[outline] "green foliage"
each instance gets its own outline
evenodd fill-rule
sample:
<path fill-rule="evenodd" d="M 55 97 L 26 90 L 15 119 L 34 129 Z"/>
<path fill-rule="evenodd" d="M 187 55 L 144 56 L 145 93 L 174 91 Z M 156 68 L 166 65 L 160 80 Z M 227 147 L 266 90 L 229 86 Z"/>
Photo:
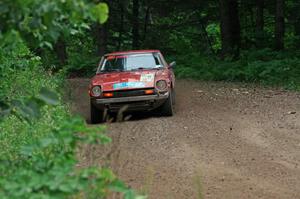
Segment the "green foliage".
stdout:
<path fill-rule="evenodd" d="M 67 51 L 69 56 L 68 63 L 65 67 L 66 72 L 71 76 L 74 74 L 77 76 L 91 76 L 95 74 L 96 70 L 97 67 L 100 60 L 100 57 L 96 56 L 96 52 L 95 44 L 92 38 L 79 35 L 72 38 L 72 41 L 68 41 L 68 46 Z"/>
<path fill-rule="evenodd" d="M 201 56 L 195 53 L 191 53 L 177 57 L 178 65 L 176 69 L 177 78 L 191 78 L 204 80 L 223 81 L 236 81 L 260 83 L 267 85 L 278 86 L 283 86 L 289 89 L 300 89 L 300 59 L 295 56 L 295 52 L 290 53 L 282 52 L 275 52 L 268 49 L 264 49 L 262 50 L 244 51 L 240 60 L 232 62 L 230 61 L 222 61 L 217 58 L 214 59 L 208 56 Z"/>
<path fill-rule="evenodd" d="M 219 51 L 220 49 L 221 51 L 221 34 L 220 25 L 218 24 L 212 23 L 208 25 L 207 24 L 206 31 L 208 35 L 212 41 L 212 47 L 215 52 Z"/>
<path fill-rule="evenodd" d="M 105 23 L 106 22 L 108 18 L 109 10 L 107 4 L 103 3 L 100 3 L 98 4 L 91 9 L 92 17 L 93 17 L 95 21 L 97 21 L 101 24 Z"/>
<path fill-rule="evenodd" d="M 88 127 L 81 118 L 73 117 L 69 113 L 66 105 L 62 101 L 62 89 L 64 76 L 60 73 L 53 75 L 42 68 L 40 58 L 31 53 L 16 31 L 12 31 L 1 38 L 0 61 L 1 70 L 0 79 L 0 88 L 1 92 L 0 105 L 0 198 L 6 199 L 25 198 L 94 198 L 106 198 L 110 193 L 119 192 L 127 199 L 145 198 L 137 195 L 115 176 L 109 168 L 101 167 L 77 168 L 78 161 L 76 157 L 76 152 L 78 144 L 105 144 L 112 140 L 103 133 L 105 127 Z"/>
<path fill-rule="evenodd" d="M 12 29 L 18 30 L 32 48 L 53 48 L 53 44 L 61 37 L 65 38 L 74 35 L 81 33 L 90 28 L 90 21 L 97 21 L 104 24 L 108 17 L 108 6 L 104 3 L 100 3 L 96 5 L 85 0 L 63 0 L 59 1 L 43 0 L 28 0 L 24 1 L 16 0 L 13 1 L 9 0 L 4 0 L 0 2 L 0 11 L 1 9 L 0 21 L 4 22 L 0 27 L 0 32 L 4 33 Z"/>

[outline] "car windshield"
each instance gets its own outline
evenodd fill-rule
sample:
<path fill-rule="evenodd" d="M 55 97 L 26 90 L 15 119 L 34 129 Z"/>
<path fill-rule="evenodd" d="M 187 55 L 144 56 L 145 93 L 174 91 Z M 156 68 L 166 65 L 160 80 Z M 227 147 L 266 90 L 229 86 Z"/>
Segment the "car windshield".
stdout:
<path fill-rule="evenodd" d="M 128 71 L 146 69 L 152 69 L 159 68 L 163 67 L 160 60 L 158 55 L 156 54 L 149 53 L 147 54 L 137 54 L 121 55 L 107 56 L 103 58 L 100 64 L 100 72 L 123 71 Z"/>

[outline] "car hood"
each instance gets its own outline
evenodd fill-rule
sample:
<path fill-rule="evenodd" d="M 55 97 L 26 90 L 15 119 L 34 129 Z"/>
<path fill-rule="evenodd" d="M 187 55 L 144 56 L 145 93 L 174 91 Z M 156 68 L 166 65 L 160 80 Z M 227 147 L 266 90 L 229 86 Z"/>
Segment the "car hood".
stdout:
<path fill-rule="evenodd" d="M 101 85 L 103 91 L 110 91 L 121 90 L 132 89 L 149 88 L 153 88 L 155 85 L 155 81 L 157 73 L 159 73 L 159 70 L 140 70 L 138 71 L 113 72 L 109 73 L 98 74 L 92 79 L 91 84 L 94 85 Z"/>

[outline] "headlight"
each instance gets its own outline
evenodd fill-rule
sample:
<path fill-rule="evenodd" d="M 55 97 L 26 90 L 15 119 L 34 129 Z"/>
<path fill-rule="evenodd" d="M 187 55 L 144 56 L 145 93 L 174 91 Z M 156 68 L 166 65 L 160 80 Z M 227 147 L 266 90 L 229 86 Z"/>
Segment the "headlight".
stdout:
<path fill-rule="evenodd" d="M 101 92 L 101 87 L 99 86 L 94 86 L 92 89 L 92 95 L 96 97 L 99 97 L 100 96 L 102 91 Z"/>
<path fill-rule="evenodd" d="M 156 87 L 159 91 L 163 91 L 167 90 L 167 82 L 164 80 L 160 80 L 156 82 Z"/>

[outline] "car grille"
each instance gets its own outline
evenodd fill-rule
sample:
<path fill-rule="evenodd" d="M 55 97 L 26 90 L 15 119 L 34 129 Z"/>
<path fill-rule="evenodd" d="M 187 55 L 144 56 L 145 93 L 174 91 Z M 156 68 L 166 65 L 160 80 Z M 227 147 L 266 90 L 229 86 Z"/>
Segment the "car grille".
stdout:
<path fill-rule="evenodd" d="M 135 102 L 119 103 L 115 103 L 109 104 L 109 110 L 112 111 L 118 111 L 122 108 L 124 108 L 124 111 L 136 110 L 140 110 L 151 109 L 153 107 L 153 103 L 151 102 L 146 101 L 143 101 L 139 102 Z"/>
<path fill-rule="evenodd" d="M 108 93 L 113 93 L 113 97 L 112 98 L 128 97 L 141 96 L 146 95 L 145 92 L 146 89 L 145 89 L 141 90 L 140 89 L 138 90 L 130 90 L 118 91 L 110 92 Z M 146 90 L 154 90 L 152 89 L 148 89 Z"/>

